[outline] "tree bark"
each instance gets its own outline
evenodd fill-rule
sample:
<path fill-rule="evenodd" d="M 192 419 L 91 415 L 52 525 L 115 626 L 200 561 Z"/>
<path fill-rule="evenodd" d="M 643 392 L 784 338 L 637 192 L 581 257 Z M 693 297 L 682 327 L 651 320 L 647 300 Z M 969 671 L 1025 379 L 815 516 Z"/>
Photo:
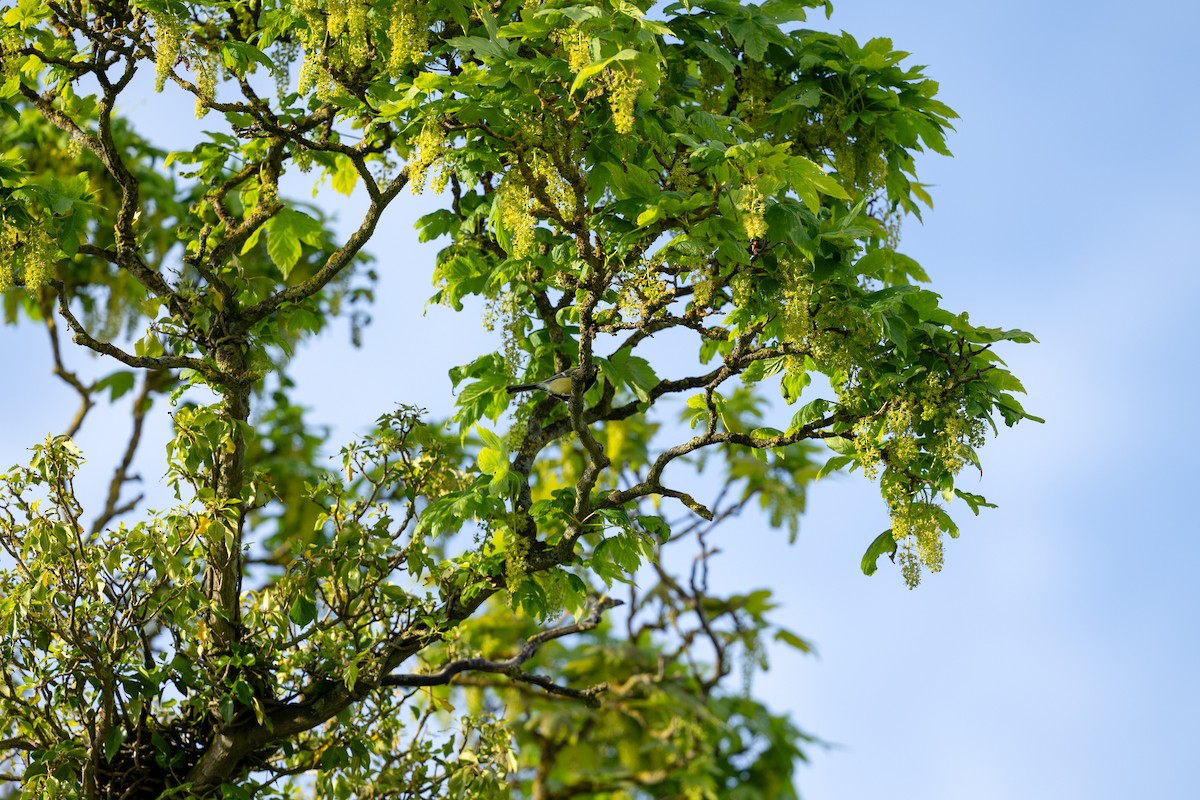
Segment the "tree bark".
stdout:
<path fill-rule="evenodd" d="M 240 597 L 242 573 L 242 545 L 245 516 L 243 493 L 245 482 L 245 426 L 249 418 L 251 385 L 244 380 L 246 357 L 241 343 L 231 342 L 219 345 L 215 350 L 218 369 L 232 380 L 224 386 L 221 413 L 228 425 L 228 438 L 214 451 L 211 484 L 217 502 L 221 507 L 234 509 L 232 513 L 221 516 L 217 533 L 209 538 L 203 589 L 213 609 L 210 622 L 215 650 L 220 653 L 230 653 L 240 637 Z"/>

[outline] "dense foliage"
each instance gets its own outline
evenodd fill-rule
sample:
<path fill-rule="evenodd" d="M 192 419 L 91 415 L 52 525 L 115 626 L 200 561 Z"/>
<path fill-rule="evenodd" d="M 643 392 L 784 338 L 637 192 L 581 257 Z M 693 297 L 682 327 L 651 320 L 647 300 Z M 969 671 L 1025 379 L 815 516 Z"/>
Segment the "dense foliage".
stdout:
<path fill-rule="evenodd" d="M 21 0 L 3 11 L 0 45 L 0 285 L 7 319 L 47 328 L 57 375 L 80 396 L 79 414 L 0 485 L 0 780 L 20 797 L 511 797 L 789 797 L 807 736 L 747 692 L 770 637 L 806 651 L 807 642 L 772 621 L 769 590 L 720 597 L 708 585 L 718 529 L 750 505 L 793 532 L 808 482 L 828 470 L 859 469 L 878 482 L 893 525 L 866 547 L 864 572 L 891 553 L 909 585 L 941 567 L 952 499 L 976 512 L 987 502 L 954 486 L 993 422 L 1027 419 L 993 344 L 1032 336 L 978 325 L 941 306 L 919 264 L 896 250 L 900 219 L 930 201 L 915 174 L 915 153 L 941 152 L 953 112 L 935 98 L 937 86 L 888 42 L 803 29 L 804 10 L 827 2 L 698 0 L 654 6 L 643 0 L 140 0 Z M 462 311 L 465 298 L 482 297 L 504 346 L 450 371 L 459 393 L 448 425 L 404 404 L 385 412 L 371 436 L 343 447 L 339 471 L 324 467 L 324 437 L 305 418 L 286 368 L 294 346 L 346 312 L 358 323 L 373 290 L 364 247 L 404 190 L 435 192 L 446 202 L 419 222 L 422 238 L 444 240 L 435 265 L 436 301 Z M 133 396 L 131 435 L 99 508 L 82 508 L 73 480 L 82 457 L 71 441 L 96 403 Z M 118 112 L 125 97 L 152 90 L 189 93 L 209 132 L 189 150 L 163 153 Z M 160 512 L 143 509 L 130 478 L 145 419 L 169 402 L 173 428 L 166 471 L 178 503 Z M 338 239 L 320 207 L 285 197 L 279 186 L 298 171 L 367 202 L 356 231 Z M 71 368 L 62 328 L 76 345 L 102 355 L 115 369 L 92 381 Z M 566 371 L 563 396 L 509 388 Z"/>

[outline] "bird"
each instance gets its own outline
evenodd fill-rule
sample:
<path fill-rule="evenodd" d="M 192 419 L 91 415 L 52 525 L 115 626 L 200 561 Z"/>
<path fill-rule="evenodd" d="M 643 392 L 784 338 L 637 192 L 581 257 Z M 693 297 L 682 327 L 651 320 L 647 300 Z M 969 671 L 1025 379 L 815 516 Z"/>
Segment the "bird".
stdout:
<path fill-rule="evenodd" d="M 556 374 L 543 380 L 525 384 L 507 386 L 506 390 L 510 394 L 526 391 L 541 390 L 557 398 L 565 400 L 570 398 L 574 384 L 578 378 L 579 368 L 572 368 Z M 583 385 L 584 391 L 590 388 L 597 381 L 594 370 Z"/>

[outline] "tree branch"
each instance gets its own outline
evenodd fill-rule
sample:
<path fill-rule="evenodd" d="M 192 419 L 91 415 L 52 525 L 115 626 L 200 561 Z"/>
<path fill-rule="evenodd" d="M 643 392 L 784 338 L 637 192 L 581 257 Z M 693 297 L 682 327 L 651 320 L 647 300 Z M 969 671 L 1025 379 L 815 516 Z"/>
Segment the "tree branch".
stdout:
<path fill-rule="evenodd" d="M 371 204 L 359 227 L 349 238 L 343 246 L 332 253 L 322 267 L 310 278 L 285 290 L 281 291 L 245 310 L 239 317 L 242 328 L 247 329 L 273 313 L 282 305 L 299 302 L 318 292 L 344 269 L 372 236 L 382 214 L 388 205 L 408 183 L 408 170 L 406 166 L 387 186 Z"/>
<path fill-rule="evenodd" d="M 161 370 L 186 368 L 196 370 L 210 379 L 215 377 L 209 366 L 204 362 L 190 357 L 178 356 L 149 357 L 132 355 L 107 342 L 101 342 L 90 335 L 70 310 L 66 299 L 65 288 L 61 282 L 56 281 L 52 283 L 58 291 L 58 310 L 73 332 L 72 341 L 104 355 L 108 355 L 129 366 L 142 369 Z"/>
<path fill-rule="evenodd" d="M 44 323 L 49 337 L 54 365 L 52 373 L 73 388 L 80 397 L 80 405 L 64 435 L 72 439 L 78 432 L 86 416 L 94 405 L 90 387 L 84 385 L 75 373 L 66 369 L 61 352 L 57 325 L 53 315 L 53 310 L 47 298 L 43 294 L 41 306 Z"/>
<path fill-rule="evenodd" d="M 169 372 L 148 372 L 144 377 L 141 389 L 134 400 L 132 409 L 133 425 L 131 434 L 121 461 L 116 468 L 110 481 L 108 493 L 103 509 L 93 522 L 91 530 L 92 534 L 98 534 L 114 518 L 133 509 L 141 499 L 141 495 L 124 504 L 120 504 L 120 494 L 124 484 L 130 480 L 128 473 L 140 442 L 145 417 L 150 405 L 150 394 L 169 380 Z"/>
<path fill-rule="evenodd" d="M 380 686 L 430 686 L 447 684 L 458 674 L 467 671 L 501 673 L 521 681 L 539 686 L 551 693 L 580 699 L 592 706 L 599 705 L 594 696 L 606 689 L 605 683 L 581 691 L 555 684 L 549 678 L 520 671 L 519 667 L 534 656 L 541 645 L 554 639 L 594 629 L 600 624 L 601 616 L 607 609 L 623 604 L 623 601 L 606 597 L 601 599 L 584 619 L 573 624 L 550 629 L 539 633 L 527 639 L 516 655 L 508 659 L 494 660 L 483 658 L 462 659 L 448 664 L 436 673 L 422 674 L 396 674 L 385 676 L 380 682 Z"/>

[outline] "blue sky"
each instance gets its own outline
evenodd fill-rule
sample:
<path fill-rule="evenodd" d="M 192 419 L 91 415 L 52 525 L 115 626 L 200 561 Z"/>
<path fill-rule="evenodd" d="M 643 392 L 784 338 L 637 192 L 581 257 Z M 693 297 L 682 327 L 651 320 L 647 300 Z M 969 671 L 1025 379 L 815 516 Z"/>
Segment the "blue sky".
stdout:
<path fill-rule="evenodd" d="M 1042 344 L 1010 347 L 1002 354 L 1030 391 L 1025 407 L 1049 421 L 1005 430 L 984 448 L 982 492 L 1001 507 L 974 518 L 960 508 L 961 538 L 946 545 L 946 570 L 909 592 L 889 564 L 871 579 L 857 571 L 863 548 L 887 522 L 876 488 L 854 475 L 815 485 L 796 545 L 746 517 L 724 533 L 717 575 L 726 587 L 777 589 L 780 621 L 817 643 L 818 659 L 777 652 L 756 691 L 836 748 L 816 751 L 798 781 L 808 800 L 875 797 L 945 799 L 1200 797 L 1194 753 L 1200 708 L 1200 596 L 1191 545 L 1200 529 L 1193 512 L 1197 357 L 1189 335 L 1197 319 L 1200 261 L 1193 240 L 1200 212 L 1194 32 L 1200 28 L 1200 6 L 1183 3 L 842 1 L 829 22 L 817 16 L 813 26 L 848 30 L 860 40 L 887 35 L 942 85 L 940 97 L 963 116 L 949 144 L 957 157 L 923 159 L 921 176 L 934 186 L 935 209 L 905 227 L 901 248 L 922 262 L 948 307 L 969 310 L 976 322 L 1033 330 Z M 344 326 L 299 353 L 294 368 L 303 403 L 343 441 L 399 400 L 444 413 L 452 399 L 446 369 L 492 347 L 488 335 L 445 309 L 424 310 L 434 249 L 416 243 L 410 222 L 434 201 L 405 198 L 372 245 L 383 278 L 366 349 L 352 351 Z M 0 399 L 7 424 L 0 429 L 0 463 L 9 464 L 73 410 L 70 393 L 47 375 L 44 336 L 5 327 L 0 332 L 6 365 L 23 375 Z M 132 107 L 169 146 L 195 124 L 186 105 L 175 114 L 154 97 Z M 79 441 L 102 477 L 105 453 L 125 424 L 88 427 Z M 153 481 L 164 430 L 159 427 L 147 445 L 144 474 Z M 354 220 L 352 199 L 341 218 Z"/>

